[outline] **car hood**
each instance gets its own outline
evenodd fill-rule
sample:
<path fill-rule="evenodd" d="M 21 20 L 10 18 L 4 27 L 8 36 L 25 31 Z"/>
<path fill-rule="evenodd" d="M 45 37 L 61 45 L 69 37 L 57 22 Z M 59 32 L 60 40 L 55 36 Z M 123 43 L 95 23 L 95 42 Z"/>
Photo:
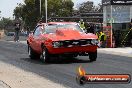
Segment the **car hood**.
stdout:
<path fill-rule="evenodd" d="M 53 41 L 59 41 L 70 40 L 74 40 L 87 39 L 97 39 L 98 37 L 94 34 L 90 33 L 86 34 L 87 33 L 76 31 L 78 30 L 64 29 L 59 29 L 61 30 L 56 30 L 56 33 L 46 34 L 46 36 L 47 38 L 52 40 Z"/>

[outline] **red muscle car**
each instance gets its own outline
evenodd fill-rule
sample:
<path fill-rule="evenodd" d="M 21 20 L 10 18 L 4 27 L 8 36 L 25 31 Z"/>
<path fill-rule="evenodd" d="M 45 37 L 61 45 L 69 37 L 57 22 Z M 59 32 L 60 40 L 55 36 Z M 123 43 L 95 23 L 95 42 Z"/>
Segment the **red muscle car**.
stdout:
<path fill-rule="evenodd" d="M 97 38 L 99 38 L 94 34 L 90 33 L 86 34 L 79 26 L 77 23 L 71 22 L 49 22 L 46 27 L 45 24 L 41 24 L 37 25 L 33 33 L 30 34 L 27 40 L 28 48 L 28 52 L 31 59 L 33 59 L 39 57 L 43 60 L 41 61 L 48 62 L 51 58 L 52 57 L 58 56 L 69 57 L 77 57 L 78 55 L 85 56 L 89 56 L 90 61 L 96 61 L 97 55 L 97 47 L 98 42 Z"/>

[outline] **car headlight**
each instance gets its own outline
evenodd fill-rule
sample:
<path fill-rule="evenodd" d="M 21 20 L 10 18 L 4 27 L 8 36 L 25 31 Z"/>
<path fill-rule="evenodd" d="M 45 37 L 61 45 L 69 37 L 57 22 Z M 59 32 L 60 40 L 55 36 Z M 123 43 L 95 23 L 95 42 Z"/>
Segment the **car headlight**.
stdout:
<path fill-rule="evenodd" d="M 53 47 L 56 48 L 61 47 L 63 44 L 60 42 L 53 42 Z"/>
<path fill-rule="evenodd" d="M 92 39 L 91 42 L 93 45 L 96 45 L 100 42 L 96 39 Z"/>

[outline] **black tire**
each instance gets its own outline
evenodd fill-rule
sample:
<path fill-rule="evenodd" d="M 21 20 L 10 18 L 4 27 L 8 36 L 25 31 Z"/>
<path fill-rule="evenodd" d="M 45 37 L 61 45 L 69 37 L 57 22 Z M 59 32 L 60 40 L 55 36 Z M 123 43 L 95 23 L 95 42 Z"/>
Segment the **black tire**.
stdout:
<path fill-rule="evenodd" d="M 35 59 L 39 57 L 39 55 L 34 52 L 32 48 L 28 45 L 28 52 L 30 59 Z"/>
<path fill-rule="evenodd" d="M 89 55 L 90 62 L 96 61 L 97 57 L 97 51 L 95 52 L 90 52 Z"/>
<path fill-rule="evenodd" d="M 42 52 L 40 56 L 41 61 L 45 63 L 49 62 L 50 58 L 50 55 L 47 48 L 43 47 L 45 48 L 42 48 Z"/>

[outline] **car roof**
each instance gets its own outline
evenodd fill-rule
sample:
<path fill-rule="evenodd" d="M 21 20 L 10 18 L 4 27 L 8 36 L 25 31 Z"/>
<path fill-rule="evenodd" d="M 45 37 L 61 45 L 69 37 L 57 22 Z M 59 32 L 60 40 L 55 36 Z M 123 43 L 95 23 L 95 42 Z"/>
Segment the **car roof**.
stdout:
<path fill-rule="evenodd" d="M 57 24 L 55 25 L 59 24 L 57 25 L 62 24 L 78 24 L 75 22 L 50 22 L 47 24 Z"/>
<path fill-rule="evenodd" d="M 45 26 L 47 24 L 45 23 L 38 23 L 37 26 Z"/>

